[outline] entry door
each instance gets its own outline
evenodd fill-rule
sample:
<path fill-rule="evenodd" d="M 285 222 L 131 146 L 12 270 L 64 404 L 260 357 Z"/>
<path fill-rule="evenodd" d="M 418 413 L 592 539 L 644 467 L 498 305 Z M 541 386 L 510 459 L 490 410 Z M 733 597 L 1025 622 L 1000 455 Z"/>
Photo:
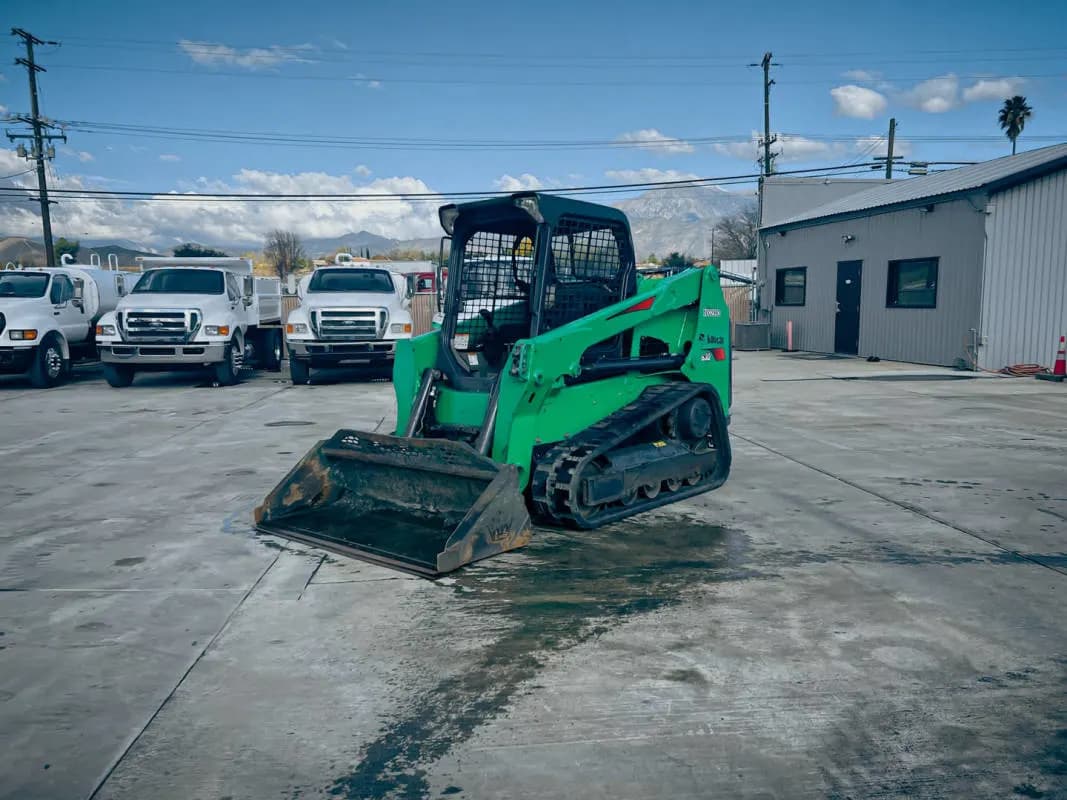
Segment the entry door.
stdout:
<path fill-rule="evenodd" d="M 63 273 L 58 273 L 54 275 L 50 291 L 50 300 L 53 305 L 53 314 L 56 325 L 63 333 L 68 342 L 79 342 L 85 339 L 88 333 L 89 320 L 83 308 L 76 307 L 73 302 L 74 291 L 71 279 Z"/>
<path fill-rule="evenodd" d="M 859 334 L 862 261 L 844 261 L 837 264 L 837 289 L 836 298 L 837 302 L 835 332 L 835 352 L 856 355 L 858 351 Z"/>

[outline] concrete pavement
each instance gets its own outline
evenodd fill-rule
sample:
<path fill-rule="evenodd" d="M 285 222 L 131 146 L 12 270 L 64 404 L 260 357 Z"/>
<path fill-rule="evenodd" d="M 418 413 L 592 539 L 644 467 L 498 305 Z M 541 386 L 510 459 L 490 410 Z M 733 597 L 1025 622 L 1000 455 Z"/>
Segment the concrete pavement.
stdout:
<path fill-rule="evenodd" d="M 966 375 L 928 368 L 774 353 L 742 354 L 735 365 L 734 472 L 724 489 L 593 533 L 538 531 L 530 546 L 431 583 L 253 533 L 250 510 L 312 444 L 340 427 L 389 430 L 394 409 L 386 381 L 294 387 L 267 373 L 230 389 L 199 387 L 187 376 L 144 376 L 129 390 L 112 390 L 89 368 L 70 386 L 40 393 L 9 379 L 0 381 L 4 413 L 0 450 L 9 475 L 0 487 L 0 741 L 0 798 L 494 797 L 741 798 L 1067 797 L 1067 390 L 1053 383 Z"/>

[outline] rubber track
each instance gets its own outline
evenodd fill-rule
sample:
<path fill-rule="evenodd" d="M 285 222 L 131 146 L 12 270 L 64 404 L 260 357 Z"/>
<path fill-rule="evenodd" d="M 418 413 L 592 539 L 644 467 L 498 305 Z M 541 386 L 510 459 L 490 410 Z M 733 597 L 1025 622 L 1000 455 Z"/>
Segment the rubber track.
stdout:
<path fill-rule="evenodd" d="M 647 387 L 637 399 L 573 437 L 555 445 L 536 463 L 531 483 L 531 492 L 535 514 L 543 521 L 551 524 L 582 528 L 594 528 L 716 488 L 723 480 L 714 481 L 714 471 L 719 454 L 715 449 L 708 452 L 708 470 L 702 473 L 700 482 L 672 492 L 664 489 L 656 498 L 650 499 L 639 496 L 630 506 L 614 506 L 590 519 L 579 510 L 582 472 L 590 462 L 680 406 L 691 398 L 705 393 L 705 385 L 685 382 L 676 382 Z M 679 481 L 687 476 L 679 475 Z"/>

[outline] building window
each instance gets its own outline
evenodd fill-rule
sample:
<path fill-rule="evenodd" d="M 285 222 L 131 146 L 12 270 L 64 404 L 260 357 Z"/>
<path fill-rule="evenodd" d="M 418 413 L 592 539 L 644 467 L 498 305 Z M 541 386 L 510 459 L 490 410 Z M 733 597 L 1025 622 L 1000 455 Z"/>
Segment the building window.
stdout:
<path fill-rule="evenodd" d="M 914 259 L 890 261 L 888 268 L 886 308 L 935 308 L 939 260 L 935 258 Z"/>
<path fill-rule="evenodd" d="M 806 267 L 794 267 L 796 268 L 777 269 L 776 277 L 775 304 L 779 306 L 804 306 L 806 297 Z"/>

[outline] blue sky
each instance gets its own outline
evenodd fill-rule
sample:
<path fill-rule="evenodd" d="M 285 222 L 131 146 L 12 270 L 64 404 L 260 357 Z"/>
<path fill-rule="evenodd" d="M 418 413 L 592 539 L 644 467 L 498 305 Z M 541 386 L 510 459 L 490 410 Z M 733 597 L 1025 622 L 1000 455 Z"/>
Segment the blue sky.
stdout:
<path fill-rule="evenodd" d="M 609 183 L 754 172 L 752 134 L 763 126 L 760 70 L 745 66 L 769 50 L 775 53 L 772 129 L 784 134 L 781 170 L 851 163 L 881 151 L 889 116 L 897 117 L 900 146 L 911 159 L 978 160 L 1005 155 L 1011 146 L 1000 135 L 995 112 L 1006 93 L 1025 93 L 1035 111 L 1019 144 L 1024 150 L 1067 138 L 1067 6 L 1061 2 L 897 2 L 891 6 L 845 2 L 755 4 L 692 2 L 405 2 L 207 3 L 41 2 L 14 7 L 8 21 L 63 46 L 40 49 L 42 112 L 53 118 L 119 125 L 405 140 L 388 148 L 186 140 L 73 129 L 53 166 L 60 184 L 157 191 L 198 188 L 250 191 L 417 190 L 449 191 Z M 56 209 L 58 233 L 160 242 L 180 238 L 228 241 L 258 238 L 265 226 L 294 227 L 308 235 L 333 235 L 361 227 L 399 237 L 433 234 L 433 213 L 426 204 L 380 203 L 362 210 L 325 205 L 250 209 L 130 205 L 71 201 Z M 29 110 L 25 74 L 10 61 L 21 52 L 14 36 L 0 43 L 0 105 L 15 113 Z M 32 232 L 31 208 L 0 204 L 0 233 Z M 453 141 L 527 142 L 528 149 L 454 148 Z M 543 144 L 577 139 L 603 143 L 580 149 Z M 25 164 L 6 151 L 0 165 L 6 175 Z M 604 146 L 629 139 L 645 146 Z"/>

